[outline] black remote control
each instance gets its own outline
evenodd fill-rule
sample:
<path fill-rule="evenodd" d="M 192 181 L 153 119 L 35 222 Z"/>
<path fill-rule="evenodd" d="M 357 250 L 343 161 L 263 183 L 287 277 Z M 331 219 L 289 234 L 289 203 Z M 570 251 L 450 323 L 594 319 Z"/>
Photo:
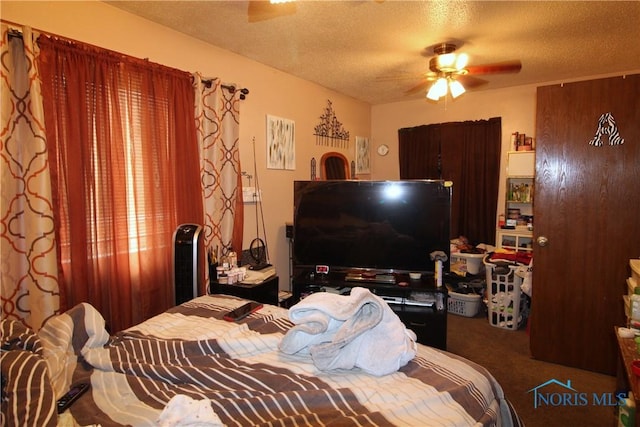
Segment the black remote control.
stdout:
<path fill-rule="evenodd" d="M 70 390 L 57 401 L 57 410 L 58 414 L 62 413 L 69 407 L 85 392 L 90 388 L 90 383 L 80 383 L 71 387 Z"/>

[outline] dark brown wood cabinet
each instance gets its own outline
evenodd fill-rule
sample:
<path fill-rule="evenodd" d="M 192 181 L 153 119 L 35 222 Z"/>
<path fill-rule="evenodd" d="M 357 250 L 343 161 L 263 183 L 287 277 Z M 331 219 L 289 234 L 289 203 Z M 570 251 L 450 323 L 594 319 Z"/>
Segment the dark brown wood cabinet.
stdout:
<path fill-rule="evenodd" d="M 541 87 L 537 90 L 536 140 L 536 192 L 534 206 L 534 245 L 535 255 L 530 339 L 532 356 L 542 360 L 609 374 L 615 374 L 617 345 L 613 326 L 625 324 L 622 294 L 626 293 L 626 278 L 630 275 L 628 259 L 640 256 L 640 74 Z M 624 139 L 624 143 L 611 145 L 617 136 Z M 599 134 L 602 145 L 590 144 Z"/>

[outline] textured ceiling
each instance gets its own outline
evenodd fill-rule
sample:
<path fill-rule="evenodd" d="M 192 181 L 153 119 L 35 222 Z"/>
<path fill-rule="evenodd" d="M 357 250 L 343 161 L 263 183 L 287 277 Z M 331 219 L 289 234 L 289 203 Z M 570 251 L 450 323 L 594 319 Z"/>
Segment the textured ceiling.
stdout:
<path fill-rule="evenodd" d="M 428 68 L 431 46 L 446 41 L 454 41 L 470 58 L 470 65 L 480 65 L 518 59 L 523 63 L 520 73 L 481 76 L 487 83 L 473 90 L 493 89 L 528 84 L 577 79 L 585 77 L 640 69 L 640 1 L 497 1 L 417 1 L 364 0 L 360 1 L 297 1 L 294 13 L 249 23 L 248 1 L 108 1 L 114 6 L 264 64 L 366 102 L 376 104 L 422 98 L 425 91 L 408 95 L 407 90 L 417 85 Z"/>

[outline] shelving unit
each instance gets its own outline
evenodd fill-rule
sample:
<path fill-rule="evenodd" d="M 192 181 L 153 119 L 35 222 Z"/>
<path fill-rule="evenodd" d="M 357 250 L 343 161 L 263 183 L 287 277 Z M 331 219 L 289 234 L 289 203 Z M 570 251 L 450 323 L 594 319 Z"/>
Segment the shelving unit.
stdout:
<path fill-rule="evenodd" d="M 505 207 L 504 214 L 507 221 L 508 228 L 497 228 L 496 245 L 501 248 L 519 251 L 533 251 L 533 233 L 527 225 L 533 221 L 533 206 L 535 194 L 535 151 L 514 151 L 508 153 L 507 158 L 508 163 L 505 196 Z"/>
<path fill-rule="evenodd" d="M 517 211 L 517 216 L 512 217 L 518 221 L 518 225 L 527 225 L 527 218 L 532 217 L 533 213 L 534 181 L 534 177 L 508 177 L 506 185 L 506 202 L 505 211 L 507 219 L 512 218 L 511 212 Z"/>
<path fill-rule="evenodd" d="M 508 176 L 517 177 L 517 176 L 526 177 L 533 177 L 535 174 L 535 151 L 511 151 L 507 153 L 507 172 Z"/>
<path fill-rule="evenodd" d="M 497 236 L 497 245 L 502 248 L 517 251 L 526 251 L 528 252 L 533 251 L 533 233 L 525 228 L 523 229 L 515 229 L 511 230 L 507 229 L 498 229 Z"/>

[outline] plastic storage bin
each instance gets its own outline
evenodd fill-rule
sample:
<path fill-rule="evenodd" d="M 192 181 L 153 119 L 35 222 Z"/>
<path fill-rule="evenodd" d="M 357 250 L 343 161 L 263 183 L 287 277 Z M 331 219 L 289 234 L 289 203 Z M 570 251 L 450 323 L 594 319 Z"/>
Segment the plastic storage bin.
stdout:
<path fill-rule="evenodd" d="M 483 259 L 486 254 L 480 254 L 468 253 L 456 252 L 451 254 L 451 264 L 459 264 L 458 269 L 474 275 L 481 273 L 484 267 L 483 263 Z"/>
<path fill-rule="evenodd" d="M 522 293 L 521 288 L 523 278 L 516 274 L 516 270 L 521 267 L 517 265 L 507 265 L 506 268 L 485 261 L 487 289 L 487 297 L 488 319 L 492 326 L 498 327 L 510 330 L 516 330 L 525 324 L 528 313 L 528 309 L 526 295 Z"/>
<path fill-rule="evenodd" d="M 481 300 L 481 296 L 476 294 L 462 294 L 454 292 L 449 292 L 448 303 L 448 312 L 465 317 L 474 317 L 479 311 Z"/>

